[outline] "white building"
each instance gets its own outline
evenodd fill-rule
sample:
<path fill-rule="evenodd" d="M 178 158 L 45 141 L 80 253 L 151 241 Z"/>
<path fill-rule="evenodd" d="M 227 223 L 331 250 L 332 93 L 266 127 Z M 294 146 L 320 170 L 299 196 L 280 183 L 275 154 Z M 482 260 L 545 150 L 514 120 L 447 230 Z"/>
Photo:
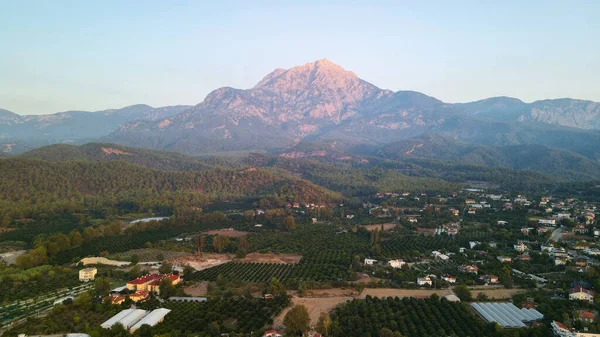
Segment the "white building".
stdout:
<path fill-rule="evenodd" d="M 373 259 L 371 259 L 365 258 L 364 260 L 364 264 L 367 265 L 373 265 L 377 263 L 377 260 Z"/>
<path fill-rule="evenodd" d="M 417 278 L 417 285 L 419 286 L 423 286 L 427 285 L 432 286 L 433 283 L 432 282 L 431 278 L 428 276 L 424 277 L 421 277 Z"/>
<path fill-rule="evenodd" d="M 85 268 L 79 271 L 79 280 L 83 282 L 87 282 L 91 280 L 94 280 L 97 273 L 97 268 Z"/>
<path fill-rule="evenodd" d="M 397 260 L 391 260 L 387 263 L 393 268 L 402 268 L 405 264 L 406 266 L 406 262 L 400 259 L 395 259 Z"/>
<path fill-rule="evenodd" d="M 131 327 L 139 321 L 149 313 L 145 310 L 139 309 L 127 309 L 120 312 L 108 320 L 101 324 L 101 327 L 105 329 L 109 329 L 113 327 L 113 326 L 117 324 L 121 324 L 125 329 L 129 329 Z"/>
<path fill-rule="evenodd" d="M 518 244 L 514 245 L 514 249 L 519 252 L 523 252 L 527 250 L 527 246 L 522 242 L 518 242 Z"/>

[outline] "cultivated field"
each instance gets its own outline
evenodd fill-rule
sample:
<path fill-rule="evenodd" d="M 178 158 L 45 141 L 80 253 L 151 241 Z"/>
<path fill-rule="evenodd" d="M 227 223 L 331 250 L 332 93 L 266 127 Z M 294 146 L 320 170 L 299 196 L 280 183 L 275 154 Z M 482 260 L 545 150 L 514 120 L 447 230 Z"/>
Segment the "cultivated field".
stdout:
<path fill-rule="evenodd" d="M 375 297 L 399 297 L 401 298 L 406 297 L 425 298 L 430 296 L 435 293 L 441 297 L 452 293 L 449 289 L 440 289 L 436 290 L 430 289 L 399 289 L 377 288 L 367 288 L 363 290 L 359 298 L 364 298 L 368 295 Z"/>
<path fill-rule="evenodd" d="M 302 258 L 302 255 L 282 254 L 270 254 L 250 253 L 245 257 L 241 259 L 236 259 L 236 262 L 267 263 L 274 263 L 295 264 L 299 263 Z"/>
<path fill-rule="evenodd" d="M 391 230 L 396 228 L 397 224 L 393 223 L 383 223 L 385 224 L 380 224 L 364 225 L 360 226 L 365 228 L 369 231 L 373 231 L 377 229 L 380 231 L 383 225 L 383 230 L 386 231 Z"/>
<path fill-rule="evenodd" d="M 204 234 L 211 235 L 221 235 L 235 238 L 245 236 L 249 234 L 249 232 L 233 230 L 234 229 L 222 229 L 218 230 L 213 230 L 205 232 Z"/>

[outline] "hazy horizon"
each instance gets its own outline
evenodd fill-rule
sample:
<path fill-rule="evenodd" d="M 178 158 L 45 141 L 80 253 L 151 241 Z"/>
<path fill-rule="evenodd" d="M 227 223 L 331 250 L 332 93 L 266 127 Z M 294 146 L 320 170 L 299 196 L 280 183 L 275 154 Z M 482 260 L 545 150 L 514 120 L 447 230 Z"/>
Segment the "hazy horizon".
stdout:
<path fill-rule="evenodd" d="M 5 1 L 0 4 L 0 39 L 6 47 L 0 60 L 0 107 L 22 115 L 51 113 L 70 110 L 94 111 L 140 104 L 157 107 L 169 105 L 196 105 L 212 90 L 225 86 L 247 89 L 255 85 L 267 74 L 277 68 L 289 68 L 325 57 L 382 89 L 419 91 L 449 103 L 473 101 L 496 96 L 510 96 L 529 102 L 542 99 L 566 97 L 600 101 L 596 80 L 600 74 L 600 46 L 594 42 L 600 31 L 600 25 L 593 17 L 600 8 L 600 3 L 579 1 L 576 5 L 558 2 L 459 3 L 400 4 L 384 1 L 366 4 L 322 3 L 311 1 L 294 4 L 261 1 L 250 3 L 230 1 L 209 4 L 192 2 L 165 3 L 151 0 L 143 3 L 53 1 Z"/>

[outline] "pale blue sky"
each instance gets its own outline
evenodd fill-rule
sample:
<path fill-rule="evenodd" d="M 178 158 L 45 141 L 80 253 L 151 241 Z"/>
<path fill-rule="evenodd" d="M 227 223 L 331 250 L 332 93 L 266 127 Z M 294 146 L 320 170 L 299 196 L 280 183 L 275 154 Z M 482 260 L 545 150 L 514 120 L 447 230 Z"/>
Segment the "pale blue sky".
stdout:
<path fill-rule="evenodd" d="M 517 97 L 529 101 L 546 98 L 572 97 L 600 101 L 600 1 L 435 1 L 419 4 L 415 1 L 214 1 L 50 1 L 2 0 L 0 6 L 0 107 L 22 114 L 36 114 L 70 110 L 98 110 L 142 103 L 158 106 L 181 104 L 198 104 L 210 91 L 223 86 L 250 88 L 274 68 L 287 68 L 325 57 L 379 87 L 394 90 L 417 90 L 449 102 L 462 102 L 502 95 Z"/>

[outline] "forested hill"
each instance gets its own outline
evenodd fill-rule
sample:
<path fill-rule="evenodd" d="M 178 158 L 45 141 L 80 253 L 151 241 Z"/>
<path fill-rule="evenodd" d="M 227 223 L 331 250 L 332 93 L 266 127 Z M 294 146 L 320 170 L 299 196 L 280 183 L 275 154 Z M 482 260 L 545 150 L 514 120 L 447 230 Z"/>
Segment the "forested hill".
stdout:
<path fill-rule="evenodd" d="M 400 160 L 409 160 L 416 158 L 443 160 L 465 164 L 474 164 L 497 168 L 507 168 L 519 170 L 529 170 L 551 175 L 561 181 L 577 181 L 594 180 L 600 178 L 600 164 L 579 154 L 567 150 L 538 145 L 490 146 L 472 144 L 459 141 L 452 138 L 438 135 L 426 135 L 389 144 L 378 151 L 377 155 L 387 159 Z"/>
<path fill-rule="evenodd" d="M 62 144 L 53 145 L 35 149 L 20 155 L 25 158 L 39 159 L 52 162 L 67 161 L 83 161 L 100 162 L 120 160 L 149 168 L 162 170 L 183 171 L 203 170 L 216 168 L 216 166 L 209 163 L 205 158 L 202 162 L 199 158 L 188 156 L 174 152 L 159 151 L 147 149 L 130 147 L 107 143 L 88 143 L 88 144 L 77 146 Z M 220 167 L 226 163 L 219 163 Z"/>
<path fill-rule="evenodd" d="M 77 208 L 92 201 L 112 207 L 120 203 L 147 203 L 148 210 L 161 204 L 172 204 L 174 196 L 187 198 L 187 203 L 201 205 L 213 200 L 249 197 L 271 197 L 275 195 L 280 199 L 299 202 L 320 202 L 339 201 L 343 196 L 277 169 L 256 169 L 232 170 L 222 169 L 182 172 L 155 170 L 119 161 L 94 163 L 85 161 L 51 162 L 34 159 L 16 158 L 0 159 L 0 213 L 11 212 L 22 212 L 14 217 L 25 216 L 51 208 L 70 207 Z"/>

